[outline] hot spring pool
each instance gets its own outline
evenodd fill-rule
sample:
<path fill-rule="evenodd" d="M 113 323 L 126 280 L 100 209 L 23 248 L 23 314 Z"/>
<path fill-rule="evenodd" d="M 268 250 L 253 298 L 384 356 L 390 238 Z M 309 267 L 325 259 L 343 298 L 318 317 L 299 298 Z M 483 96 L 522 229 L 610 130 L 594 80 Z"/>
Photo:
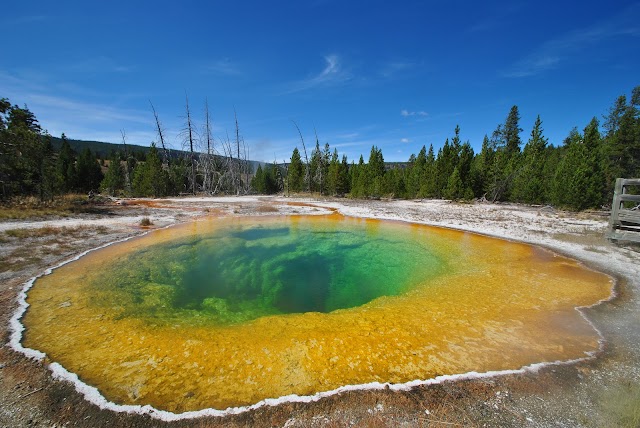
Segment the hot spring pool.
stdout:
<path fill-rule="evenodd" d="M 598 349 L 598 334 L 574 307 L 590 305 L 611 295 L 612 281 L 608 276 L 588 269 L 574 261 L 539 248 L 473 234 L 412 224 L 359 219 L 335 215 L 209 219 L 158 231 L 93 252 L 38 279 L 28 294 L 23 345 L 40 350 L 115 403 L 149 405 L 174 412 L 243 406 L 290 394 L 308 395 L 344 386 L 377 382 L 401 383 L 448 374 L 514 369 L 538 362 L 575 359 Z"/>

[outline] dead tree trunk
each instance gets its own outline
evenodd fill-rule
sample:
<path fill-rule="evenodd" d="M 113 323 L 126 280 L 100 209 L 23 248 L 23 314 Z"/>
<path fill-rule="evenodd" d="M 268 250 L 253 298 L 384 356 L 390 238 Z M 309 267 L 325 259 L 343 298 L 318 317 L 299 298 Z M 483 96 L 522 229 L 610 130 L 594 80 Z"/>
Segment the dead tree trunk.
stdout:
<path fill-rule="evenodd" d="M 211 122 L 208 105 L 208 100 L 205 99 L 205 136 L 207 151 L 206 159 L 203 166 L 203 190 L 208 193 L 212 193 L 213 187 L 213 173 L 212 150 L 214 149 L 213 144 L 214 143 L 211 131 Z"/>
<path fill-rule="evenodd" d="M 189 147 L 190 165 L 190 175 L 191 193 L 194 194 L 196 193 L 196 174 L 194 154 L 194 143 L 193 126 L 191 118 L 188 100 L 188 96 L 185 95 L 186 103 L 187 132 L 188 138 Z"/>
<path fill-rule="evenodd" d="M 238 167 L 238 173 L 236 179 L 237 179 L 236 188 L 236 193 L 240 195 L 240 190 L 242 187 L 242 167 L 240 153 L 240 145 L 239 126 L 235 109 L 234 108 L 234 113 L 236 132 L 237 159 Z"/>
<path fill-rule="evenodd" d="M 122 141 L 124 148 L 124 156 L 126 161 L 125 174 L 125 189 L 127 193 L 131 193 L 131 173 L 132 175 L 131 167 L 129 159 L 129 155 L 126 143 L 126 134 L 125 130 L 121 130 L 121 135 Z"/>
<path fill-rule="evenodd" d="M 310 191 L 310 178 L 309 165 L 309 161 L 303 137 L 301 132 L 300 129 L 295 121 L 292 121 L 298 131 L 301 141 L 303 148 L 303 149 L 305 156 L 306 167 L 305 170 L 305 180 L 307 184 L 307 191 Z"/>
<path fill-rule="evenodd" d="M 163 152 L 163 165 L 168 166 L 169 162 L 169 158 L 166 147 L 165 142 L 164 135 L 160 121 L 157 113 L 153 105 L 150 100 L 149 100 L 154 116 L 156 125 L 156 129 L 159 137 Z"/>

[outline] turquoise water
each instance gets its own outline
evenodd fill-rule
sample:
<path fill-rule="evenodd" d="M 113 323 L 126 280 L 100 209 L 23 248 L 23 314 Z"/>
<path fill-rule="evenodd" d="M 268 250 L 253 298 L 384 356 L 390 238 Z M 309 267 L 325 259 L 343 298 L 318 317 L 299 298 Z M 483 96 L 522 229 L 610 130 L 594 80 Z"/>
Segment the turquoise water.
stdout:
<path fill-rule="evenodd" d="M 114 307 L 118 317 L 136 317 L 155 323 L 238 323 L 269 315 L 311 312 L 325 313 L 360 306 L 379 297 L 398 295 L 445 271 L 445 263 L 430 246 L 428 233 L 419 233 L 408 228 L 367 221 L 292 220 L 284 217 L 281 221 L 262 224 L 233 224 L 203 235 L 195 235 L 151 246 L 110 263 L 91 285 L 93 303 Z"/>

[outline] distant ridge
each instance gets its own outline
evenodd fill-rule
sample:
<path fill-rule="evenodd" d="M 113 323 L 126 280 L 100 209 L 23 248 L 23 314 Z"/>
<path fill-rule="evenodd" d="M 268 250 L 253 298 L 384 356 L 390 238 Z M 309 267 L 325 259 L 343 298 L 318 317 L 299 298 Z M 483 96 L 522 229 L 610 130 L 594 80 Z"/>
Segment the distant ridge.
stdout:
<path fill-rule="evenodd" d="M 66 138 L 72 150 L 79 154 L 87 147 L 95 154 L 97 158 L 103 159 L 107 159 L 111 156 L 112 152 L 124 153 L 124 145 L 104 142 L 82 140 L 77 140 Z M 145 155 L 150 151 L 150 146 L 143 146 L 127 144 L 127 150 L 136 157 L 135 153 L 144 153 Z M 178 158 L 183 156 L 188 153 L 181 150 L 168 149 L 170 158 Z M 59 151 L 62 145 L 62 139 L 58 137 L 52 137 L 52 145 L 55 151 Z M 257 169 L 258 165 L 263 165 L 266 163 L 262 162 L 249 160 L 253 172 Z"/>
<path fill-rule="evenodd" d="M 124 146 L 121 144 L 116 144 L 103 142 L 71 139 L 67 138 L 68 143 L 73 150 L 79 154 L 87 147 L 99 158 L 105 159 L 109 157 L 113 151 L 124 153 Z M 127 144 L 127 149 L 135 153 L 140 152 L 145 154 L 149 151 L 150 147 Z M 55 150 L 59 151 L 62 144 L 62 139 L 58 137 L 52 137 L 52 144 Z"/>

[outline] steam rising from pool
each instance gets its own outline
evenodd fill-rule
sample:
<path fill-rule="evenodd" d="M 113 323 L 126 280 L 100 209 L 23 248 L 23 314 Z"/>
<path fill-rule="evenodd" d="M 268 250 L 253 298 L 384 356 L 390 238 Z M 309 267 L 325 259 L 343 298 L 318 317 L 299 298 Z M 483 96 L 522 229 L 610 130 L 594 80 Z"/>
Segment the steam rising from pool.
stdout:
<path fill-rule="evenodd" d="M 210 219 L 160 231 L 96 251 L 39 279 L 29 292 L 24 345 L 42 351 L 115 403 L 148 405 L 174 412 L 251 405 L 265 399 L 293 394 L 309 395 L 342 387 L 377 382 L 402 383 L 449 374 L 515 369 L 538 362 L 575 359 L 598 349 L 598 334 L 574 308 L 592 304 L 610 295 L 611 278 L 539 248 L 461 232 L 409 224 L 347 218 L 335 215 L 326 217 L 295 217 Z"/>

